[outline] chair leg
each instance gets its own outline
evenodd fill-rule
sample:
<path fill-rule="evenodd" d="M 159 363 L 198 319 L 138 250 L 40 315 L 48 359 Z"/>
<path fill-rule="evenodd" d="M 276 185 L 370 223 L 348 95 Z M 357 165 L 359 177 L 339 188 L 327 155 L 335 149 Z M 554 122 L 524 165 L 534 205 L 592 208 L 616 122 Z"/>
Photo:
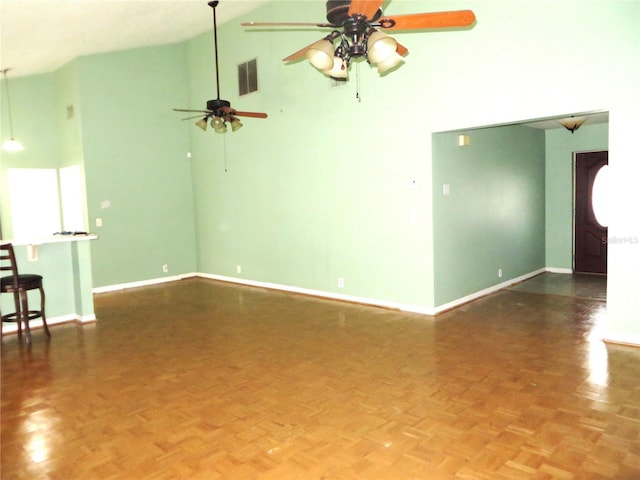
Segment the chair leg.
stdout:
<path fill-rule="evenodd" d="M 25 326 L 25 339 L 26 343 L 31 343 L 31 336 L 29 322 L 29 313 L 28 304 L 27 291 L 21 291 L 20 293 L 22 300 L 21 310 L 20 313 L 21 318 L 24 322 Z"/>
<path fill-rule="evenodd" d="M 22 328 L 20 298 L 20 292 L 15 290 L 14 295 L 14 306 L 16 314 L 16 321 L 18 329 L 18 336 L 22 336 Z"/>
<path fill-rule="evenodd" d="M 46 322 L 45 307 L 45 295 L 44 290 L 41 286 L 39 289 L 40 290 L 41 298 L 41 306 L 40 308 L 41 312 L 41 316 L 45 332 L 48 337 L 51 337 L 51 334 L 49 330 L 48 326 Z"/>

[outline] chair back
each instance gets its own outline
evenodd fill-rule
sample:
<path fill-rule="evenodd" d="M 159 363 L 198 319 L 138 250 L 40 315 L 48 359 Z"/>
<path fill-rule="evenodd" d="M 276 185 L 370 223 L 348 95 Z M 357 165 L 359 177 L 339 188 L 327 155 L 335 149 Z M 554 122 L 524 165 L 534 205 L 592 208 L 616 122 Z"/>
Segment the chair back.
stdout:
<path fill-rule="evenodd" d="M 19 282 L 18 273 L 18 269 L 13 247 L 11 243 L 7 243 L 3 244 L 0 244 L 0 271 L 11 271 L 11 275 L 13 278 L 13 284 L 16 288 Z"/>

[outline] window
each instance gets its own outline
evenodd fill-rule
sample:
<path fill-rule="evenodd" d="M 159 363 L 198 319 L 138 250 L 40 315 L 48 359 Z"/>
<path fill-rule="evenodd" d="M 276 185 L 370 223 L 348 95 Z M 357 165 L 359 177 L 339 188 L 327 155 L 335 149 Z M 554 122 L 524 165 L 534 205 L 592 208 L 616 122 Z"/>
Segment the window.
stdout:
<path fill-rule="evenodd" d="M 43 237 L 48 237 L 61 230 L 61 226 L 64 221 L 64 230 L 75 231 L 84 231 L 84 193 L 81 169 L 79 165 L 64 167 L 59 170 L 47 168 L 8 168 L 7 175 L 12 231 L 12 238 L 24 240 L 36 240 Z"/>
<path fill-rule="evenodd" d="M 238 73 L 239 95 L 241 96 L 258 90 L 257 67 L 257 59 L 253 59 L 238 66 Z"/>
<path fill-rule="evenodd" d="M 26 239 L 31 240 L 49 236 L 60 230 L 61 221 L 60 214 L 57 169 L 9 168 L 7 174 L 9 189 L 9 195 L 14 239 Z"/>

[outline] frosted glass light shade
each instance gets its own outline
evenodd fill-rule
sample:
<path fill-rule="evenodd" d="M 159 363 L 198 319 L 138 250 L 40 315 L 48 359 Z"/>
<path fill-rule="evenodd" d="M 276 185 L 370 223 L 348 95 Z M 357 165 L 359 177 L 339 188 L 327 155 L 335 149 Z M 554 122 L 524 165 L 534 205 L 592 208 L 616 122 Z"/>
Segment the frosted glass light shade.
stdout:
<path fill-rule="evenodd" d="M 371 63 L 376 64 L 383 62 L 396 52 L 397 48 L 397 44 L 396 40 L 382 32 L 378 31 L 374 31 L 368 38 L 368 46 L 367 57 Z"/>
<path fill-rule="evenodd" d="M 333 43 L 325 38 L 312 44 L 306 53 L 306 57 L 311 64 L 316 68 L 322 71 L 327 70 L 332 68 L 334 64 L 334 54 Z"/>
<path fill-rule="evenodd" d="M 324 70 L 323 73 L 331 77 L 336 78 L 348 78 L 348 72 L 345 63 L 343 59 L 338 57 L 334 57 L 333 60 L 334 62 L 332 68 L 327 70 Z"/>
<path fill-rule="evenodd" d="M 231 127 L 233 133 L 243 127 L 243 124 L 236 118 L 234 118 L 231 122 Z"/>
<path fill-rule="evenodd" d="M 4 142 L 2 146 L 2 149 L 9 152 L 18 152 L 24 150 L 25 148 L 22 143 L 18 141 L 13 138 L 10 138 L 10 139 Z"/>
<path fill-rule="evenodd" d="M 216 133 L 226 133 L 227 129 L 226 124 L 223 118 L 221 117 L 214 116 L 211 120 L 210 124 Z"/>
<path fill-rule="evenodd" d="M 204 131 L 206 131 L 207 127 L 207 119 L 206 117 L 199 120 L 194 124 Z"/>
<path fill-rule="evenodd" d="M 586 117 L 577 117 L 571 116 L 570 118 L 559 120 L 559 123 L 572 133 L 572 134 L 587 120 Z"/>
<path fill-rule="evenodd" d="M 224 120 L 220 117 L 214 116 L 211 120 L 211 127 L 215 129 L 218 129 L 224 126 Z"/>
<path fill-rule="evenodd" d="M 378 72 L 381 74 L 396 66 L 404 60 L 398 53 L 394 52 L 383 61 L 377 64 Z"/>

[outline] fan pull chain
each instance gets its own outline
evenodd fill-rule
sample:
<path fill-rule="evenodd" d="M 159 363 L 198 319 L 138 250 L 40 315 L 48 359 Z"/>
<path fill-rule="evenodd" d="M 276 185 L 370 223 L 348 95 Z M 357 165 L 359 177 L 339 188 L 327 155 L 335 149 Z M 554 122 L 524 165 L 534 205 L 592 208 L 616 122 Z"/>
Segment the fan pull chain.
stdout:
<path fill-rule="evenodd" d="M 359 104 L 360 102 L 361 104 L 360 89 L 360 74 L 359 76 L 360 70 L 360 62 L 356 62 L 355 68 L 356 72 L 356 98 Z"/>
<path fill-rule="evenodd" d="M 223 135 L 223 145 L 224 165 L 224 172 L 227 173 L 228 173 L 227 162 L 227 152 L 226 135 Z"/>

